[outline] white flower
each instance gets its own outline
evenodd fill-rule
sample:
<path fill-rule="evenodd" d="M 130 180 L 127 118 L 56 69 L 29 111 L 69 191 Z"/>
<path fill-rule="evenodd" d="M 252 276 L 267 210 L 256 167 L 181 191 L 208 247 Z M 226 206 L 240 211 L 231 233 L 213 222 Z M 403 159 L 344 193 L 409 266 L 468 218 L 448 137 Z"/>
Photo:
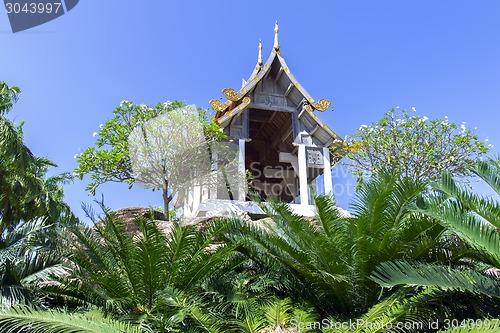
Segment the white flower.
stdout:
<path fill-rule="evenodd" d="M 73 158 L 76 159 L 78 158 L 79 154 L 75 154 Z"/>
<path fill-rule="evenodd" d="M 487 137 L 484 141 L 484 142 L 488 142 L 489 140 Z"/>
<path fill-rule="evenodd" d="M 488 144 L 488 148 L 492 148 L 494 146 L 492 144 Z"/>
<path fill-rule="evenodd" d="M 466 130 L 466 125 L 465 127 L 464 123 L 462 123 L 461 126 L 460 125 L 462 131 L 465 132 Z"/>
<path fill-rule="evenodd" d="M 94 137 L 97 136 L 97 132 L 93 132 L 92 136 Z"/>
<path fill-rule="evenodd" d="M 400 107 L 401 106 L 396 106 L 396 109 L 399 109 Z"/>
<path fill-rule="evenodd" d="M 103 128 L 103 124 L 100 124 L 99 127 L 101 130 Z"/>
<path fill-rule="evenodd" d="M 414 106 L 413 108 L 412 106 L 411 111 L 416 112 L 416 108 Z"/>
<path fill-rule="evenodd" d="M 444 119 L 448 119 L 448 116 L 445 116 Z"/>
<path fill-rule="evenodd" d="M 367 125 L 362 125 L 359 127 L 359 131 L 361 131 L 368 127 Z"/>
<path fill-rule="evenodd" d="M 428 117 L 426 116 L 425 115 L 422 119 L 424 122 L 428 120 Z"/>

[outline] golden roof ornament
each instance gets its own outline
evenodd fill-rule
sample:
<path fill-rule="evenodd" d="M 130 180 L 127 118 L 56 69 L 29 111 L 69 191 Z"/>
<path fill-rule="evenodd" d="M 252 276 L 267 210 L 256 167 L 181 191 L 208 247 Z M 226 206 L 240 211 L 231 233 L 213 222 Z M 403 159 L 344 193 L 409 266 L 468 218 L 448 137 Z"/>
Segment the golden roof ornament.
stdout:
<path fill-rule="evenodd" d="M 239 100 L 240 98 L 241 100 L 242 95 L 241 95 L 232 88 L 226 88 L 222 90 L 223 94 L 225 95 L 227 99 L 234 102 Z"/>
<path fill-rule="evenodd" d="M 331 102 L 325 99 L 320 99 L 317 103 L 313 103 L 313 107 L 317 110 L 319 111 L 323 111 L 327 110 L 331 103 Z"/>
<path fill-rule="evenodd" d="M 278 52 L 280 47 L 279 45 L 278 38 L 279 27 L 278 26 L 278 21 L 275 22 L 274 37 L 274 44 L 273 46 L 275 51 Z"/>

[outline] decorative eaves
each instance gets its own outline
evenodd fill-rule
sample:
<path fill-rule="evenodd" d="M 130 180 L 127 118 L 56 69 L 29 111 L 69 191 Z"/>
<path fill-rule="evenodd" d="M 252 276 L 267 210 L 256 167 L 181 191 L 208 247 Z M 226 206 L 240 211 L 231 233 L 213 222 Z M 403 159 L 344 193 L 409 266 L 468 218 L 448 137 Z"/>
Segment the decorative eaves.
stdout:
<path fill-rule="evenodd" d="M 314 114 L 314 110 L 323 111 L 327 110 L 330 106 L 331 102 L 325 99 L 314 100 L 311 96 L 299 82 L 291 72 L 289 68 L 281 54 L 278 38 L 279 27 L 276 21 L 274 32 L 274 43 L 272 51 L 266 62 L 262 64 L 262 45 L 259 40 L 259 51 L 257 63 L 249 79 L 243 85 L 239 92 L 232 88 L 226 88 L 221 90 L 227 99 L 223 104 L 220 100 L 210 100 L 211 107 L 216 111 L 216 119 L 219 124 L 223 124 L 231 118 L 239 114 L 250 104 L 251 100 L 247 95 L 266 75 L 270 71 L 273 61 L 277 58 L 281 67 L 295 89 L 297 89 L 307 102 L 305 107 L 306 111 L 312 114 L 317 123 L 329 133 L 333 138 L 337 139 L 339 137 L 332 131 Z"/>

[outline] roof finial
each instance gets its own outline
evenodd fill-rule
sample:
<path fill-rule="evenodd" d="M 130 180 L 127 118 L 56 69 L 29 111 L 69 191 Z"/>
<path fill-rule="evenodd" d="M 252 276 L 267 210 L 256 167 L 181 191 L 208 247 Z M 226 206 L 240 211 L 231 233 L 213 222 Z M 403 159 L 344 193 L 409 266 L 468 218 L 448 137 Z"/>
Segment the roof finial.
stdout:
<path fill-rule="evenodd" d="M 279 29 L 278 25 L 278 21 L 276 20 L 275 24 L 274 35 L 274 49 L 277 51 L 279 51 L 279 47 L 278 36 Z"/>
<path fill-rule="evenodd" d="M 259 48 L 258 57 L 258 65 L 262 65 L 263 61 L 262 56 L 262 43 L 260 39 L 259 41 L 259 45 L 258 50 Z"/>

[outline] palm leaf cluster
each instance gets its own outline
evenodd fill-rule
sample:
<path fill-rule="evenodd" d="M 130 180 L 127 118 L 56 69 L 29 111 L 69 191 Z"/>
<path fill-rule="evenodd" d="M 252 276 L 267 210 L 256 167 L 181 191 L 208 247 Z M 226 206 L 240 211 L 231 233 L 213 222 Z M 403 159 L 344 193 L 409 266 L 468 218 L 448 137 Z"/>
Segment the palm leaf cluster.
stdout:
<path fill-rule="evenodd" d="M 80 224 L 63 201 L 62 184 L 70 178 L 65 174 L 50 178 L 45 176 L 53 162 L 34 155 L 23 142 L 22 129 L 5 118 L 20 94 L 19 89 L 0 82 L 0 332 L 242 332 L 255 333 L 278 332 L 495 332 L 498 325 L 484 325 L 500 317 L 500 203 L 492 198 L 480 196 L 459 184 L 448 174 L 444 174 L 441 181 L 431 185 L 414 181 L 389 172 L 381 172 L 359 186 L 349 214 L 343 213 L 329 195 L 314 198 L 317 214 L 312 220 L 293 213 L 288 204 L 280 202 L 259 203 L 269 217 L 257 222 L 229 216 L 200 226 L 154 220 L 155 214 L 134 219 L 132 229 L 101 204 L 102 216 L 87 211 L 94 223 L 92 227 Z M 474 172 L 500 195 L 500 159 L 479 162 Z M 348 321 L 364 324 L 338 328 L 323 325 Z"/>
<path fill-rule="evenodd" d="M 0 243 L 0 307 L 7 307 L 22 304 L 34 304 L 40 306 L 44 305 L 44 299 L 39 296 L 39 288 L 43 285 L 52 282 L 52 276 L 64 275 L 67 271 L 62 264 L 61 252 L 56 249 L 52 243 L 47 237 L 54 231 L 54 226 L 48 226 L 43 219 L 37 219 L 24 222 L 18 226 L 15 230 L 9 232 L 5 232 L 3 238 Z"/>
<path fill-rule="evenodd" d="M 247 221 L 231 219 L 232 227 L 226 236 L 232 242 L 242 243 L 242 252 L 266 266 L 284 268 L 298 280 L 300 284 L 297 289 L 301 296 L 312 301 L 321 313 L 328 313 L 346 317 L 352 317 L 363 313 L 377 302 L 381 289 L 369 278 L 376 266 L 382 262 L 403 258 L 433 261 L 439 254 L 432 251 L 440 242 L 444 228 L 434 220 L 409 209 L 411 205 L 416 202 L 424 186 L 386 174 L 362 184 L 352 208 L 352 215 L 347 217 L 340 212 L 331 197 L 321 196 L 315 199 L 317 214 L 316 220 L 310 221 L 293 213 L 286 203 L 261 204 L 270 218 L 260 225 Z"/>
<path fill-rule="evenodd" d="M 9 87 L 2 81 L 0 85 L 0 206 L 0 234 L 9 229 L 13 229 L 19 222 L 41 217 L 48 217 L 55 220 L 62 215 L 71 215 L 70 209 L 63 201 L 63 192 L 60 184 L 69 181 L 71 177 L 66 173 L 51 177 L 46 176 L 47 171 L 56 165 L 46 158 L 35 156 L 24 143 L 22 125 L 16 125 L 3 115 L 12 109 L 12 105 L 16 100 L 21 91 L 16 87 Z"/>
<path fill-rule="evenodd" d="M 425 202 L 415 210 L 436 220 L 447 230 L 449 242 L 461 243 L 468 249 L 460 260 L 454 264 L 449 262 L 443 261 L 430 264 L 412 260 L 406 260 L 382 263 L 373 274 L 372 279 L 384 287 L 406 286 L 414 290 L 428 290 L 445 291 L 449 300 L 450 293 L 457 295 L 456 300 L 459 304 L 466 299 L 471 302 L 473 311 L 469 311 L 463 314 L 465 318 L 469 317 L 480 318 L 500 315 L 498 301 L 500 294 L 500 284 L 497 273 L 499 268 L 500 244 L 500 238 L 498 232 L 500 225 L 500 208 L 499 203 L 490 197 L 485 197 L 475 194 L 468 188 L 461 186 L 448 174 L 444 174 L 440 183 L 432 184 L 436 192 L 426 198 Z M 500 195 L 500 160 L 479 161 L 477 166 L 473 171 L 493 188 Z M 455 312 L 450 315 L 461 318 Z"/>
<path fill-rule="evenodd" d="M 71 313 L 61 310 L 44 311 L 35 309 L 28 307 L 16 307 L 0 312 L 0 329 L 4 332 L 8 333 L 13 332 L 48 333 L 59 333 L 63 332 L 82 333 L 140 333 L 149 332 L 146 327 L 135 326 L 125 322 L 119 322 L 103 317 L 101 312 L 97 311 L 87 312 L 75 312 Z"/>
<path fill-rule="evenodd" d="M 209 324 L 210 319 L 203 316 L 200 285 L 219 274 L 226 262 L 231 260 L 233 247 L 224 244 L 214 245 L 217 241 L 216 237 L 223 225 L 209 225 L 203 232 L 199 232 L 196 226 L 173 224 L 167 235 L 153 218 L 138 218 L 133 221 L 139 231 L 135 235 L 127 232 L 124 223 L 111 212 L 104 208 L 104 217 L 92 228 L 81 225 L 75 225 L 68 228 L 64 240 L 72 254 L 69 258 L 73 273 L 69 276 L 59 280 L 60 286 L 47 290 L 102 309 L 107 313 L 119 319 L 130 320 L 137 323 L 153 321 L 159 325 L 158 329 L 168 326 L 183 325 L 203 326 Z"/>

